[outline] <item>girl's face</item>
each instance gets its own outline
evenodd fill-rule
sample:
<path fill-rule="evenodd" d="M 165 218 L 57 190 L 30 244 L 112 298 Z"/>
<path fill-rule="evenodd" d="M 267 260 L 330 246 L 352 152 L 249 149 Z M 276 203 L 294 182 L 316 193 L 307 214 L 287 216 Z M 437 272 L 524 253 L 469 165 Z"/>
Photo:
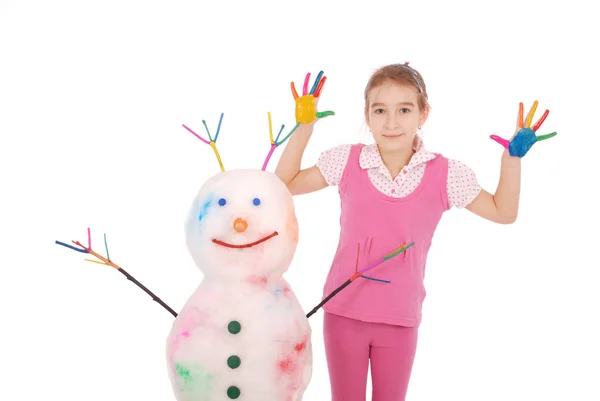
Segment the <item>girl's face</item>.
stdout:
<path fill-rule="evenodd" d="M 423 125 L 427 118 L 428 110 L 419 110 L 418 103 L 418 90 L 408 85 L 403 85 L 393 82 L 388 82 L 370 90 L 367 95 L 369 106 L 365 113 L 366 120 L 377 144 L 382 151 L 394 151 L 406 149 L 411 149 L 419 126 Z"/>

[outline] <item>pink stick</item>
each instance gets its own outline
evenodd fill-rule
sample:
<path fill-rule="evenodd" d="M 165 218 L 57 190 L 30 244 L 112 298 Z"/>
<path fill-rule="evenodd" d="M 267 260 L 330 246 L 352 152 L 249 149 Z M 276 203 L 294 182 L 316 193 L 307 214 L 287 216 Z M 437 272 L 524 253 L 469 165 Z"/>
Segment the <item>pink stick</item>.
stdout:
<path fill-rule="evenodd" d="M 88 226 L 87 230 L 88 236 L 88 249 L 89 249 L 93 248 L 91 246 L 91 236 L 90 229 Z"/>
<path fill-rule="evenodd" d="M 262 170 L 265 171 L 267 165 L 274 151 L 277 146 L 276 144 L 272 144 L 269 152 L 267 156 L 263 165 Z"/>
<path fill-rule="evenodd" d="M 207 144 L 210 144 L 210 142 L 204 139 L 189 128 L 186 125 L 182 124 L 183 127 L 202 141 Z"/>

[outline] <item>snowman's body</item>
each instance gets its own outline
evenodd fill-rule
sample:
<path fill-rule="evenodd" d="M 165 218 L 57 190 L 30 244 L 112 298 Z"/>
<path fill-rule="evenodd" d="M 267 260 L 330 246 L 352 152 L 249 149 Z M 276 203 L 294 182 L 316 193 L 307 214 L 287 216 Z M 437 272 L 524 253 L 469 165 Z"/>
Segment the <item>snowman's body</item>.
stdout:
<path fill-rule="evenodd" d="M 297 225 L 291 196 L 283 183 L 273 174 L 259 170 L 240 170 L 217 174 L 200 189 L 186 223 L 187 247 L 204 276 L 196 291 L 192 294 L 176 319 L 167 341 L 167 356 L 169 373 L 177 399 L 181 401 L 300 401 L 311 378 L 312 368 L 311 330 L 307 318 L 291 288 L 283 277 L 291 262 L 297 243 Z"/>

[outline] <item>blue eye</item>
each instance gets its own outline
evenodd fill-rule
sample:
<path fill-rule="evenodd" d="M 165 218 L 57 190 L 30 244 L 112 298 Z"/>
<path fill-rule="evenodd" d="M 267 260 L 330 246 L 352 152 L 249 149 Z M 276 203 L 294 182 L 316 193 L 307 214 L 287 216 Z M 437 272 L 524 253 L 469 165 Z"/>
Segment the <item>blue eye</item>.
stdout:
<path fill-rule="evenodd" d="M 226 204 L 226 200 L 224 198 L 220 198 L 218 202 L 220 206 L 224 206 Z"/>
<path fill-rule="evenodd" d="M 259 198 L 254 198 L 253 202 L 256 206 L 260 205 L 261 202 Z"/>

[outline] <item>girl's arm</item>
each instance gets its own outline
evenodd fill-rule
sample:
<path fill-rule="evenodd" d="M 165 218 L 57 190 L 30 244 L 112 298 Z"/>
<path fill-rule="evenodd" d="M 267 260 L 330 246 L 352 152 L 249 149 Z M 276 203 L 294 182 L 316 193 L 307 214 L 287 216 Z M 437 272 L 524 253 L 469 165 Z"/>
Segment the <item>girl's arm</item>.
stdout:
<path fill-rule="evenodd" d="M 488 220 L 501 224 L 510 224 L 515 222 L 518 214 L 519 199 L 520 195 L 521 171 L 521 158 L 511 156 L 506 149 L 502 155 L 500 177 L 498 186 L 494 195 L 482 189 L 479 194 L 471 203 L 466 206 L 466 209 Z"/>
<path fill-rule="evenodd" d="M 493 196 L 487 192 L 482 190 L 479 194 L 466 208 L 476 214 L 489 220 L 503 224 L 509 224 L 515 222 L 518 214 L 521 176 L 521 159 L 530 149 L 537 142 L 548 139 L 556 135 L 556 131 L 546 135 L 537 136 L 536 132 L 548 116 L 549 110 L 545 111 L 538 121 L 532 127 L 531 123 L 538 104 L 536 99 L 525 120 L 523 116 L 523 103 L 519 104 L 516 132 L 508 141 L 496 135 L 491 135 L 492 139 L 501 144 L 505 149 L 502 157 L 500 179 L 496 192 Z"/>
<path fill-rule="evenodd" d="M 297 195 L 304 194 L 320 190 L 328 186 L 328 184 L 318 168 L 314 166 L 301 170 L 301 163 L 303 155 L 309 140 L 313 132 L 314 124 L 318 121 L 315 119 L 312 123 L 306 124 L 301 124 L 291 137 L 283 151 L 280 159 L 274 172 L 287 186 L 292 195 Z"/>

